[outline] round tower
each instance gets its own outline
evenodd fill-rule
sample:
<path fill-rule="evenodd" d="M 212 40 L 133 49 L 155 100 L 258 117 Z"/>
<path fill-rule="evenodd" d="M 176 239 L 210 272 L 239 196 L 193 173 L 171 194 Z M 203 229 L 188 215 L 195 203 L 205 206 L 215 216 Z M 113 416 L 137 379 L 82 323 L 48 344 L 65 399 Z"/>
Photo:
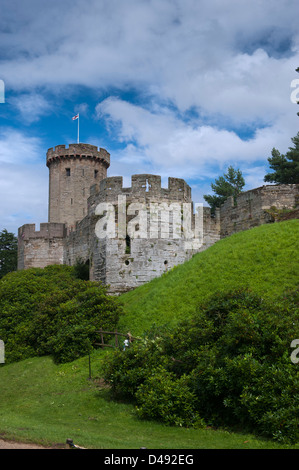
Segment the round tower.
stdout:
<path fill-rule="evenodd" d="M 64 145 L 60 145 L 47 151 L 47 165 L 49 169 L 49 214 L 48 218 L 49 222 L 58 222 L 67 224 L 68 230 L 72 230 L 75 226 L 77 222 L 84 218 L 87 213 L 87 200 L 90 194 L 90 186 L 98 182 L 107 177 L 107 170 L 110 165 L 110 154 L 104 149 L 88 144 L 70 144 L 68 148 Z"/>

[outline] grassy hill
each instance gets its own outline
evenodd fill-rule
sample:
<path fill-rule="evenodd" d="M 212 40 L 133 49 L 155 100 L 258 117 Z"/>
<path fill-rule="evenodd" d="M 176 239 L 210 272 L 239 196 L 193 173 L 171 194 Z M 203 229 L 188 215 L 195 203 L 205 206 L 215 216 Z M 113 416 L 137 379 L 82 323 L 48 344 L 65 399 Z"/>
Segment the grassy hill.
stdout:
<path fill-rule="evenodd" d="M 246 287 L 263 296 L 273 298 L 280 296 L 284 291 L 297 287 L 299 283 L 299 220 L 291 220 L 273 224 L 260 226 L 247 231 L 241 232 L 221 240 L 205 251 L 197 254 L 189 261 L 173 269 L 159 278 L 121 296 L 126 313 L 119 322 L 119 329 L 137 335 L 150 328 L 153 323 L 159 325 L 167 323 L 171 325 L 193 314 L 199 303 L 204 302 L 215 293 L 234 289 L 240 287 Z"/>
<path fill-rule="evenodd" d="M 75 443 L 86 447 L 110 449 L 147 447 L 156 449 L 209 448 L 283 448 L 279 444 L 239 432 L 234 433 L 224 430 L 179 428 L 166 426 L 157 422 L 137 420 L 132 404 L 112 401 L 107 390 L 99 379 L 102 373 L 102 366 L 111 350 L 93 351 L 91 359 L 93 381 L 88 379 L 88 356 L 67 364 L 55 365 L 50 357 L 33 358 L 0 367 L 0 436 L 49 445 L 55 443 L 59 446 L 64 444 L 66 438 L 73 438 Z M 180 320 L 194 313 L 198 305 L 217 292 L 230 290 L 239 287 L 249 287 L 255 292 L 271 298 L 280 296 L 284 291 L 298 286 L 299 258 L 299 220 L 292 220 L 259 227 L 223 239 L 207 250 L 194 256 L 189 262 L 177 267 L 161 277 L 133 291 L 121 296 L 126 313 L 120 320 L 118 330 L 130 331 L 134 334 L 141 334 L 154 323 L 161 324 L 168 323 L 174 325 Z M 298 448 L 298 444 L 290 447 Z"/>

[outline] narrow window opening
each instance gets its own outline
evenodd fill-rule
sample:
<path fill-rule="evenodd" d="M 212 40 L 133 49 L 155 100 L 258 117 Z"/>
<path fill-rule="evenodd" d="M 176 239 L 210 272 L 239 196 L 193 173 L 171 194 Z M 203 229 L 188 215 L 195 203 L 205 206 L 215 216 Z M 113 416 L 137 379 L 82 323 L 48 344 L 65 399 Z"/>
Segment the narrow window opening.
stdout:
<path fill-rule="evenodd" d="M 94 170 L 94 178 L 97 178 L 98 172 L 98 170 Z"/>
<path fill-rule="evenodd" d="M 126 254 L 130 254 L 131 252 L 131 240 L 129 235 L 126 235 L 126 240 L 125 238 L 126 243 L 126 247 L 125 252 Z"/>
<path fill-rule="evenodd" d="M 66 176 L 69 177 L 70 175 L 70 168 L 66 168 Z"/>

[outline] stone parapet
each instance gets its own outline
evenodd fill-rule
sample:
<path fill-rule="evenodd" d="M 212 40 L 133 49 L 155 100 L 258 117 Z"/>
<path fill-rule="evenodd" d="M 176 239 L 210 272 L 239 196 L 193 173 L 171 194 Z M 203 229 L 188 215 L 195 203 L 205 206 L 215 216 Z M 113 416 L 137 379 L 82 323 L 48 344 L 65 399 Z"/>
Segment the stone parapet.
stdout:
<path fill-rule="evenodd" d="M 65 224 L 59 223 L 40 223 L 40 230 L 36 230 L 36 224 L 26 224 L 22 226 L 18 229 L 18 236 L 23 240 L 27 240 L 35 238 L 42 238 L 46 239 L 57 238 L 64 238 L 66 235 L 66 229 Z"/>
<path fill-rule="evenodd" d="M 69 144 L 68 148 L 64 145 L 59 145 L 53 148 L 49 148 L 47 152 L 47 167 L 54 161 L 71 158 L 88 159 L 97 160 L 104 164 L 107 169 L 110 165 L 110 154 L 104 149 L 93 145 L 87 144 Z"/>
<path fill-rule="evenodd" d="M 91 186 L 90 191 L 91 195 L 88 202 L 88 206 L 91 207 L 98 201 L 117 202 L 118 195 L 125 195 L 130 199 L 137 201 L 143 200 L 148 201 L 164 201 L 191 202 L 191 189 L 184 179 L 168 177 L 168 187 L 163 189 L 161 182 L 161 176 L 149 174 L 140 174 L 131 176 L 131 187 L 123 187 L 123 178 L 119 176 L 117 177 L 109 177 L 104 179 L 97 184 Z"/>

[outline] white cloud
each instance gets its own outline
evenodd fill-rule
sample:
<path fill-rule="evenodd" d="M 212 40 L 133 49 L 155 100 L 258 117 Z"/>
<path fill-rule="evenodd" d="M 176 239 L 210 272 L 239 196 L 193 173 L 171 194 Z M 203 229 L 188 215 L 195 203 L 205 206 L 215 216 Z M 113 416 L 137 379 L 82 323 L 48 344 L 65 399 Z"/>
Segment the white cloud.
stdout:
<path fill-rule="evenodd" d="M 17 228 L 25 223 L 47 222 L 48 178 L 48 171 L 44 164 L 39 158 L 42 153 L 41 145 L 40 141 L 36 138 L 29 137 L 19 132 L 9 129 L 5 129 L 0 136 L 0 218 L 1 230 L 4 228 L 17 234 Z"/>
<path fill-rule="evenodd" d="M 17 17 L 7 1 L 6 8 L 12 31 L 0 33 L 2 49 L 8 51 L 1 64 L 1 73 L 9 85 L 19 89 L 30 89 L 41 85 L 58 90 L 71 84 L 76 84 L 103 89 L 112 85 L 121 88 L 134 87 L 163 101 L 171 100 L 181 111 L 195 105 L 207 113 L 223 113 L 231 119 L 249 121 L 260 119 L 267 122 L 278 115 L 289 93 L 289 85 L 298 62 L 298 39 L 296 13 L 297 5 L 296 0 L 290 0 L 262 2 L 258 0 L 232 0 L 225 2 L 218 0 L 171 0 L 157 1 L 128 0 L 124 2 L 119 0 L 86 0 L 83 7 L 82 2 L 59 2 L 43 2 L 42 9 L 36 0 L 26 1 L 37 10 L 35 15 L 29 14 L 22 0 L 14 0 L 19 9 Z"/>
<path fill-rule="evenodd" d="M 36 162 L 41 156 L 40 150 L 41 143 L 39 139 L 40 138 L 28 136 L 20 131 L 13 129 L 9 128 L 5 128 L 0 131 L 0 163 L 7 163 L 16 165 Z"/>
<path fill-rule="evenodd" d="M 17 234 L 17 228 L 26 223 L 36 223 L 37 231 L 39 222 L 47 222 L 48 218 L 47 208 L 48 196 L 48 175 L 46 170 L 43 165 L 30 167 L 22 164 L 18 169 L 13 165 L 5 165 L 0 164 L 0 196 L 2 203 L 0 207 L 0 214 L 1 230 L 4 228 Z"/>
<path fill-rule="evenodd" d="M 10 103 L 17 109 L 20 114 L 21 119 L 26 123 L 30 124 L 41 119 L 39 118 L 46 115 L 52 110 L 52 106 L 46 99 L 43 95 L 35 93 L 21 94 L 15 97 L 10 98 Z"/>
<path fill-rule="evenodd" d="M 0 23 L 1 77 L 5 81 L 7 102 L 13 104 L 17 113 L 16 127 L 34 125 L 50 112 L 54 112 L 48 92 L 55 98 L 55 113 L 68 113 L 70 108 L 90 115 L 91 104 L 83 93 L 86 89 L 96 96 L 107 96 L 115 89 L 129 97 L 134 90 L 135 106 L 124 99 L 109 97 L 97 105 L 97 113 L 106 123 L 111 132 L 111 140 L 122 144 L 124 150 L 112 153 L 110 173 L 124 175 L 127 185 L 131 174 L 146 172 L 160 174 L 165 182 L 168 176 L 183 177 L 193 182 L 197 193 L 207 192 L 207 180 L 216 178 L 230 163 L 240 167 L 252 187 L 261 183 L 266 160 L 274 146 L 284 153 L 290 144 L 290 137 L 297 133 L 297 109 L 290 99 L 292 79 L 297 78 L 295 71 L 299 61 L 298 9 L 297 0 L 250 0 L 162 0 L 74 0 L 43 2 L 36 0 L 2 0 Z M 46 210 L 47 172 L 43 158 L 45 150 L 39 139 L 6 127 L 0 134 L 1 196 L 6 201 L 1 210 L 2 221 L 8 220 L 9 214 L 16 214 L 14 207 L 34 207 L 31 214 L 37 218 Z M 243 140 L 240 136 L 250 130 L 250 138 Z M 197 182 L 203 181 L 202 191 Z"/>
<path fill-rule="evenodd" d="M 180 119 L 175 113 L 163 108 L 151 111 L 116 98 L 108 98 L 97 105 L 98 117 L 106 120 L 111 129 L 111 133 L 126 145 L 116 159 L 131 166 L 139 166 L 149 167 L 160 174 L 166 174 L 191 179 L 211 178 L 215 172 L 224 169 L 231 164 L 245 169 L 253 165 L 264 171 L 273 146 L 280 148 L 289 144 L 289 129 L 288 122 L 279 121 L 275 125 L 257 130 L 251 139 L 242 140 L 235 132 L 206 125 L 193 125 Z M 256 178 L 250 178 L 253 183 L 261 180 L 261 173 L 255 173 Z M 263 161 L 263 165 L 259 162 Z"/>

